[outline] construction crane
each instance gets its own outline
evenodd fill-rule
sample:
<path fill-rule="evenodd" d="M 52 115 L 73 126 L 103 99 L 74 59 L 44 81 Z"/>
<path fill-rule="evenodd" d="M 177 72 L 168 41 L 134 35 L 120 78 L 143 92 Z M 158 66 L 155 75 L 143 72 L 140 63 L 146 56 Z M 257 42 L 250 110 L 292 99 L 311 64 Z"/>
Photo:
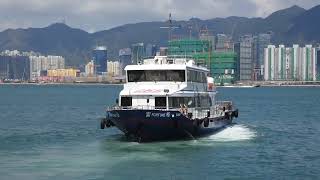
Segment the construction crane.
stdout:
<path fill-rule="evenodd" d="M 181 27 L 175 26 L 173 26 L 172 16 L 171 13 L 169 13 L 168 26 L 159 27 L 162 29 L 168 29 L 168 41 L 171 41 L 172 39 L 173 29 L 177 29 Z"/>

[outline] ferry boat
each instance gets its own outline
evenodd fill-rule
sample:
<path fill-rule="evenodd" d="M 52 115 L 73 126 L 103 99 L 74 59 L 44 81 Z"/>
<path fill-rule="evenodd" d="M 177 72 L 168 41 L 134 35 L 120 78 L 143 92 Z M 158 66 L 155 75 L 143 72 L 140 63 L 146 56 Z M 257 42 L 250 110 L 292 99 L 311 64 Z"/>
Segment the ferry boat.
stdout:
<path fill-rule="evenodd" d="M 136 141 L 143 142 L 171 140 L 200 137 L 215 133 L 233 123 L 233 119 L 238 117 L 238 110 L 234 108 L 232 102 L 225 101 L 221 102 L 214 101 L 217 92 L 214 86 L 214 79 L 208 76 L 210 71 L 207 68 L 196 65 L 193 59 L 162 56 L 156 56 L 151 59 L 146 59 L 141 63 L 137 65 L 129 65 L 125 67 L 126 75 L 126 82 L 123 89 L 120 93 L 115 106 L 107 108 L 105 118 L 100 121 L 101 129 L 107 128 L 115 126 L 123 132 L 128 139 Z"/>

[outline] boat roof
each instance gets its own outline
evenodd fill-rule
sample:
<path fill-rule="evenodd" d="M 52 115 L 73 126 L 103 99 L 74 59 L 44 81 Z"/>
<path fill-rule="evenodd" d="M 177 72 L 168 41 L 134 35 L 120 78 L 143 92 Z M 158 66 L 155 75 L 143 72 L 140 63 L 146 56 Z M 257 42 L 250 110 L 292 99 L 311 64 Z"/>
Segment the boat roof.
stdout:
<path fill-rule="evenodd" d="M 198 66 L 196 65 L 194 60 L 193 59 L 183 58 L 169 58 L 166 56 L 156 56 L 152 59 L 145 59 L 142 64 L 134 65 L 129 65 L 125 67 L 126 72 L 128 70 L 184 70 L 188 68 L 189 69 L 193 69 L 206 72 L 210 72 L 209 71 L 207 68 L 200 66 Z"/>

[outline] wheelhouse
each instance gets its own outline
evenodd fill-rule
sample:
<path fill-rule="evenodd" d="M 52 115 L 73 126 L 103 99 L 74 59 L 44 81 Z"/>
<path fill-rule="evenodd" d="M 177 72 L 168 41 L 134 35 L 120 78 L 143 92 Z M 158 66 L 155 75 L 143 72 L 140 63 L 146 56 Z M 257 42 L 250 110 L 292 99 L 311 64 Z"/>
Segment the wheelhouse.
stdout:
<path fill-rule="evenodd" d="M 184 107 L 195 109 L 201 109 L 199 108 L 209 109 L 214 103 L 214 99 L 207 90 L 207 79 L 209 71 L 205 68 L 200 67 L 195 65 L 194 61 L 187 61 L 187 59 L 178 59 L 169 61 L 163 57 L 155 57 L 155 59 L 144 60 L 144 64 L 136 65 L 130 65 L 125 68 L 126 72 L 126 78 L 127 82 L 124 86 L 124 90 L 120 93 L 119 100 L 119 107 L 127 109 L 158 109 L 175 110 Z"/>

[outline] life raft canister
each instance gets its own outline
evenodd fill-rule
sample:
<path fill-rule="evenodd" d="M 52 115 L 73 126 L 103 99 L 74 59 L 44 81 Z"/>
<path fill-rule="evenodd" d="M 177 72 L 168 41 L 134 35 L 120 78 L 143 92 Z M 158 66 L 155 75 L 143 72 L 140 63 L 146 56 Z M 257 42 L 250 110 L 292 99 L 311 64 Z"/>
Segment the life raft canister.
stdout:
<path fill-rule="evenodd" d="M 208 90 L 211 91 L 215 89 L 214 84 L 214 79 L 211 77 L 207 77 L 207 82 Z"/>

